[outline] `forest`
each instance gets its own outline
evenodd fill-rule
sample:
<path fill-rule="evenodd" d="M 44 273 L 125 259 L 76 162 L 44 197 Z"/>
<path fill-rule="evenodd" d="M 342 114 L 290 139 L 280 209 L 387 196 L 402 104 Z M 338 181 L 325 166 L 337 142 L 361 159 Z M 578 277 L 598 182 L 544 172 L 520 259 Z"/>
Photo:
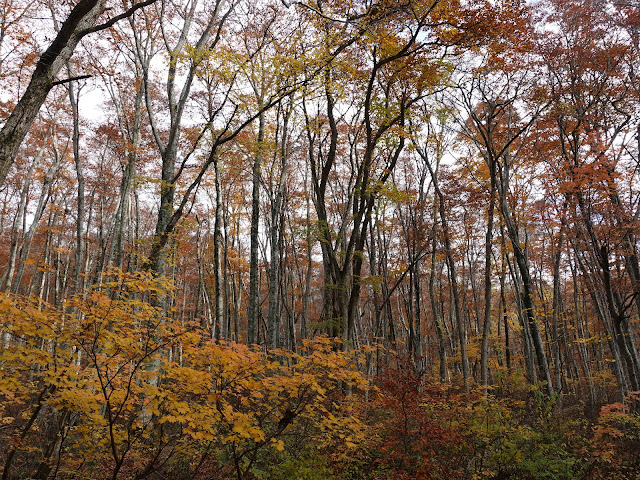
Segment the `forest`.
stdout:
<path fill-rule="evenodd" d="M 0 479 L 420 480 L 437 479 L 640 479 L 640 4 L 629 0 L 0 0 Z"/>

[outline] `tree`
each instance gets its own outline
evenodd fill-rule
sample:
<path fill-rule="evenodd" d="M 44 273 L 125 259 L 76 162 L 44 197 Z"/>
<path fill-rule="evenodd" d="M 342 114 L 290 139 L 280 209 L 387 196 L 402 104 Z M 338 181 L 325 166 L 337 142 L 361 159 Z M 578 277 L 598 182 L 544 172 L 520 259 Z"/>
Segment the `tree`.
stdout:
<path fill-rule="evenodd" d="M 633 334 L 629 327 L 629 311 L 639 294 L 640 279 L 634 230 L 636 222 L 633 201 L 622 196 L 618 185 L 625 163 L 637 161 L 629 156 L 628 141 L 637 131 L 632 112 L 637 108 L 631 92 L 633 70 L 628 69 L 637 53 L 601 10 L 590 4 L 580 4 L 581 14 L 569 15 L 564 12 L 565 2 L 551 2 L 552 13 L 561 30 L 542 45 L 549 71 L 549 88 L 554 105 L 549 114 L 549 121 L 554 123 L 553 148 L 546 144 L 539 149 L 555 148 L 549 156 L 562 164 L 553 166 L 557 191 L 563 196 L 568 206 L 570 225 L 574 232 L 572 239 L 576 255 L 581 256 L 589 273 L 593 298 L 602 321 L 614 340 L 610 345 L 614 357 L 621 359 L 624 365 L 624 379 L 618 371 L 621 391 L 639 389 L 640 363 Z M 624 269 L 613 267 L 620 262 L 624 262 Z"/>
<path fill-rule="evenodd" d="M 431 92 L 437 85 L 446 70 L 431 58 L 446 41 L 438 37 L 437 21 L 449 12 L 437 2 L 426 5 L 409 4 L 399 9 L 392 7 L 386 10 L 371 7 L 363 12 L 348 12 L 347 16 L 358 18 L 357 29 L 375 25 L 375 33 L 356 42 L 344 54 L 347 58 L 326 69 L 322 81 L 323 97 L 316 116 L 305 110 L 314 200 L 318 221 L 318 236 L 322 250 L 325 274 L 325 314 L 333 335 L 340 335 L 352 342 L 362 282 L 365 245 L 375 203 L 381 188 L 389 178 L 404 148 L 406 119 L 413 104 Z M 335 188 L 331 182 L 336 174 L 340 175 L 346 165 L 351 194 L 347 194 L 339 217 L 335 218 L 327 204 L 329 189 Z M 349 74 L 355 83 L 364 80 L 365 87 L 346 91 L 336 85 L 336 77 Z M 354 112 L 349 122 L 342 127 L 337 120 L 343 103 L 352 105 Z M 353 65 L 357 56 L 365 56 L 372 66 L 354 70 Z M 344 153 L 338 144 L 341 131 L 346 135 L 349 151 Z M 328 34 L 333 13 L 321 11 L 326 19 L 323 27 Z M 436 39 L 423 41 L 421 36 L 432 32 Z M 326 129 L 327 135 L 319 133 Z"/>
<path fill-rule="evenodd" d="M 5 179 L 10 168 L 14 161 L 19 148 L 48 94 L 55 85 L 71 81 L 74 79 L 56 80 L 55 77 L 68 62 L 81 39 L 88 34 L 109 28 L 118 21 L 131 15 L 136 11 L 156 1 L 148 0 L 137 4 L 120 14 L 99 25 L 95 24 L 105 10 L 106 0 L 80 0 L 73 8 L 62 24 L 54 40 L 40 57 L 36 65 L 29 84 L 25 91 L 0 130 L 0 185 L 4 184 Z"/>

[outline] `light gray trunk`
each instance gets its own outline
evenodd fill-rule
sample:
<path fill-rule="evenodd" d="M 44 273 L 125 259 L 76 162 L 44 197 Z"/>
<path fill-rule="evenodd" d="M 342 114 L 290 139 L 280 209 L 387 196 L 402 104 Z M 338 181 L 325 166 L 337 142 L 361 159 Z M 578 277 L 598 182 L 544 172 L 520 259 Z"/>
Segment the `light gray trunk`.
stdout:
<path fill-rule="evenodd" d="M 226 338 L 226 332 L 224 332 L 223 276 L 222 273 L 222 250 L 223 246 L 222 225 L 222 201 L 220 175 L 219 159 L 214 160 L 215 188 L 215 195 L 216 201 L 215 210 L 214 233 L 214 301 L 215 305 L 214 322 L 214 328 L 216 340 Z"/>
<path fill-rule="evenodd" d="M 575 269 L 572 265 L 573 293 L 573 302 L 574 308 L 577 339 L 579 340 L 578 345 L 582 367 L 588 385 L 589 393 L 589 405 L 592 409 L 596 404 L 596 393 L 590 366 L 590 358 L 588 350 L 585 343 L 587 338 L 588 333 L 583 325 L 582 317 L 580 314 L 580 305 L 578 293 L 579 289 L 578 281 Z"/>
<path fill-rule="evenodd" d="M 553 260 L 553 283 L 552 328 L 552 348 L 556 387 L 559 391 L 562 385 L 561 381 L 562 377 L 562 372 L 559 341 L 558 324 L 561 307 L 561 291 L 560 266 L 562 254 L 562 249 L 564 237 L 564 230 L 561 229 Z"/>
<path fill-rule="evenodd" d="M 436 260 L 435 235 L 435 223 L 432 232 L 432 237 L 434 240 L 434 246 L 431 255 L 431 268 L 429 280 L 429 292 L 432 314 L 438 339 L 439 363 L 439 368 L 440 380 L 443 384 L 446 380 L 447 372 L 447 363 L 446 340 L 444 325 L 444 321 L 441 316 L 438 310 L 436 301 L 435 288 Z"/>
<path fill-rule="evenodd" d="M 278 292 L 280 286 L 281 268 L 281 247 L 284 224 L 283 210 L 285 205 L 285 196 L 288 168 L 288 148 L 287 150 L 289 119 L 293 108 L 288 105 L 287 110 L 283 112 L 282 133 L 280 141 L 279 157 L 280 161 L 279 170 L 279 177 L 274 187 L 274 174 L 271 175 L 270 180 L 272 198 L 271 213 L 270 250 L 269 286 L 268 335 L 271 348 L 276 348 L 279 344 L 280 318 Z"/>
<path fill-rule="evenodd" d="M 463 380 L 466 389 L 469 390 L 469 381 L 470 371 L 467 350 L 467 333 L 460 303 L 460 296 L 455 262 L 450 239 L 450 232 L 443 202 L 445 200 L 438 187 L 435 188 L 439 198 L 439 213 L 442 226 L 447 268 L 448 268 L 454 305 L 454 311 L 456 319 L 456 325 L 458 332 L 458 341 L 460 350 Z"/>
<path fill-rule="evenodd" d="M 307 326 L 309 321 L 309 306 L 311 290 L 311 282 L 313 265 L 312 256 L 312 240 L 311 227 L 310 206 L 311 200 L 309 190 L 306 188 L 308 179 L 305 172 L 305 179 L 306 205 L 306 223 L 307 227 L 306 238 L 307 259 L 305 277 L 305 282 L 303 298 L 303 310 L 300 328 L 300 335 L 302 339 L 308 338 Z"/>
<path fill-rule="evenodd" d="M 174 203 L 176 191 L 176 164 L 182 130 L 182 121 L 198 64 L 197 60 L 192 60 L 184 76 L 179 74 L 179 62 L 184 56 L 192 25 L 196 19 L 196 8 L 199 2 L 193 1 L 184 16 L 184 23 L 174 47 L 169 46 L 170 38 L 164 37 L 169 63 L 166 80 L 169 126 L 166 141 L 161 140 L 153 111 L 153 102 L 151 98 L 152 88 L 149 84 L 148 71 L 149 65 L 142 53 L 138 52 L 139 60 L 146 73 L 144 77 L 145 99 L 153 134 L 162 158 L 160 197 L 154 240 L 146 267 L 161 275 L 166 273 L 166 259 L 170 233 L 175 224 L 171 224 L 174 211 Z M 223 28 L 216 21 L 224 22 L 226 16 L 219 18 L 220 9 L 224 1 L 217 0 L 213 11 L 201 34 L 192 49 L 197 52 L 210 48 L 210 39 L 216 27 Z M 177 78 L 183 78 L 181 89 L 176 84 Z"/>
<path fill-rule="evenodd" d="M 19 264 L 12 290 L 13 293 L 18 293 L 25 267 L 25 263 L 28 258 L 37 227 L 47 204 L 50 198 L 53 183 L 55 180 L 62 158 L 56 147 L 56 139 L 54 134 L 54 160 L 52 164 L 46 172 L 39 198 L 39 202 L 33 217 L 32 222 L 21 247 Z"/>
<path fill-rule="evenodd" d="M 617 380 L 620 397 L 620 401 L 623 401 L 628 390 L 629 386 L 625 370 L 623 367 L 623 360 L 619 349 L 619 345 L 615 340 L 615 334 L 609 312 L 602 304 L 607 302 L 601 298 L 601 290 L 594 283 L 592 279 L 592 273 L 588 271 L 581 257 L 579 249 L 574 245 L 574 250 L 576 263 L 585 280 L 586 286 L 597 314 L 605 327 L 607 341 L 614 361 L 612 363 Z"/>
<path fill-rule="evenodd" d="M 18 222 L 22 224 L 22 230 L 24 234 L 25 214 L 26 204 L 33 171 L 43 158 L 44 154 L 44 148 L 41 148 L 34 159 L 31 163 L 28 171 L 25 177 L 18 209 L 14 218 L 11 237 L 11 243 L 7 267 L 0 283 L 2 290 L 11 291 L 12 281 L 15 271 L 16 261 L 19 248 Z"/>
<path fill-rule="evenodd" d="M 501 212 L 504 220 L 508 236 L 512 245 L 515 261 L 519 271 L 522 283 L 522 301 L 523 313 L 530 329 L 532 341 L 541 378 L 547 383 L 546 390 L 550 396 L 554 393 L 547 357 L 535 312 L 535 308 L 533 284 L 530 273 L 527 255 L 521 244 L 520 236 L 511 215 L 511 210 L 508 204 L 507 197 L 509 189 L 509 169 L 508 160 L 505 160 L 501 181 L 497 183 L 499 190 Z"/>
<path fill-rule="evenodd" d="M 74 82 L 70 82 L 67 86 L 69 100 L 72 108 L 73 126 L 72 144 L 73 150 L 73 155 L 77 180 L 77 203 L 76 236 L 76 243 L 75 258 L 73 272 L 73 288 L 78 292 L 85 288 L 79 279 L 83 269 L 83 231 L 85 212 L 85 183 L 82 158 L 80 157 L 79 144 L 80 135 L 79 128 L 79 88 L 75 88 Z M 67 62 L 67 71 L 71 77 L 72 73 L 70 62 Z"/>
<path fill-rule="evenodd" d="M 142 106 L 144 95 L 143 86 L 140 85 L 136 94 L 134 115 L 131 130 L 128 134 L 129 140 L 131 143 L 131 148 L 127 156 L 127 162 L 124 168 L 122 180 L 121 180 L 119 201 L 115 220 L 116 224 L 115 233 L 112 244 L 112 249 L 115 253 L 115 258 L 114 265 L 119 268 L 123 268 L 124 260 L 125 227 L 129 222 L 130 198 L 136 172 L 136 168 L 137 152 L 140 147 L 141 141 L 141 128 Z"/>
<path fill-rule="evenodd" d="M 493 226 L 494 216 L 494 209 L 496 193 L 495 175 L 491 175 L 491 187 L 488 211 L 487 229 L 485 239 L 485 261 L 484 284 L 484 315 L 482 331 L 481 354 L 481 380 L 484 390 L 486 396 L 488 392 L 488 344 L 491 320 L 491 281 Z"/>

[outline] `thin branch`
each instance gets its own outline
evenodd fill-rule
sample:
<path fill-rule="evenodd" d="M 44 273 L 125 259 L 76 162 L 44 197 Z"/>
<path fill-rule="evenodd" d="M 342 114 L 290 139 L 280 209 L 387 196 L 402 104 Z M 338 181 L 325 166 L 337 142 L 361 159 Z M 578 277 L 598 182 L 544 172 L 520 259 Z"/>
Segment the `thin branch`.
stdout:
<path fill-rule="evenodd" d="M 152 4 L 158 0 L 146 0 L 136 4 L 124 12 L 114 17 L 108 21 L 102 24 L 91 27 L 80 32 L 80 36 L 82 37 L 88 34 L 107 29 L 111 27 L 116 23 L 121 20 L 127 18 L 131 16 L 138 10 Z"/>
<path fill-rule="evenodd" d="M 68 78 L 63 80 L 53 81 L 52 86 L 60 85 L 72 82 L 73 81 L 86 79 L 94 77 L 91 75 L 80 75 L 82 76 L 77 76 Z"/>

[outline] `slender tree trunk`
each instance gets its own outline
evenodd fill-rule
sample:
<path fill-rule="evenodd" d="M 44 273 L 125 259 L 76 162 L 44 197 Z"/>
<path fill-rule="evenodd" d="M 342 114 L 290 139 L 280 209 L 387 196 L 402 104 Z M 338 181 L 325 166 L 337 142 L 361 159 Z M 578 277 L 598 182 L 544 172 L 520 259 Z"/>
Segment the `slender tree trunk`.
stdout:
<path fill-rule="evenodd" d="M 609 314 L 613 322 L 614 332 L 614 337 L 626 367 L 627 374 L 630 384 L 630 388 L 634 391 L 638 391 L 640 388 L 638 381 L 637 360 L 633 358 L 634 354 L 633 350 L 629 348 L 627 337 L 628 327 L 628 319 L 620 301 L 616 301 L 613 290 L 607 247 L 602 246 L 600 253 L 600 259 L 602 271 L 604 287 L 604 291 L 609 310 Z"/>
<path fill-rule="evenodd" d="M 500 300 L 502 311 L 502 317 L 504 329 L 505 343 L 505 360 L 507 371 L 511 371 L 511 352 L 510 337 L 508 315 L 508 310 L 506 300 L 505 289 L 506 291 L 505 285 L 506 269 L 504 264 L 505 260 L 503 252 L 502 260 L 503 264 L 500 276 Z"/>
<path fill-rule="evenodd" d="M 118 205 L 115 216 L 116 225 L 114 236 L 112 243 L 112 249 L 115 253 L 115 260 L 114 265 L 119 268 L 123 268 L 125 251 L 125 227 L 129 221 L 130 198 L 136 172 L 137 153 L 141 143 L 141 130 L 142 108 L 144 91 L 142 83 L 138 88 L 136 95 L 133 120 L 131 130 L 127 135 L 131 144 L 130 149 L 127 155 L 127 162 L 124 169 L 120 187 L 120 192 Z"/>
<path fill-rule="evenodd" d="M 561 290 L 560 267 L 562 253 L 564 234 L 563 227 L 560 232 L 558 242 L 554 253 L 553 264 L 553 294 L 552 317 L 552 348 L 556 387 L 559 391 L 562 386 L 562 374 L 558 328 L 558 324 L 561 308 Z"/>
<path fill-rule="evenodd" d="M 35 234 L 39 223 L 46 206 L 50 199 L 52 187 L 61 163 L 62 157 L 58 151 L 56 143 L 57 139 L 54 134 L 53 143 L 54 141 L 54 159 L 52 164 L 46 172 L 41 191 L 38 205 L 32 219 L 32 222 L 21 247 L 20 252 L 20 258 L 18 268 L 16 275 L 15 282 L 12 289 L 13 293 L 18 293 L 25 267 L 25 263 L 28 258 Z"/>
<path fill-rule="evenodd" d="M 577 340 L 581 363 L 585 378 L 587 382 L 589 393 L 589 406 L 593 409 L 596 404 L 596 393 L 590 366 L 590 359 L 588 350 L 586 346 L 587 333 L 583 325 L 582 316 L 580 315 L 579 288 L 577 274 L 576 270 L 572 263 L 570 263 L 572 272 L 573 288 L 573 305 L 575 313 L 574 318 L 575 320 Z"/>
<path fill-rule="evenodd" d="M 530 325 L 526 318 L 523 303 L 522 282 L 519 275 L 519 271 L 515 269 L 505 249 L 505 256 L 506 262 L 512 282 L 516 301 L 518 318 L 522 329 L 522 337 L 523 351 L 527 377 L 531 383 L 535 384 L 538 380 L 538 376 L 536 372 L 531 336 Z M 504 243 L 504 232 L 502 232 Z"/>
<path fill-rule="evenodd" d="M 12 281 L 15 271 L 16 261 L 19 249 L 18 247 L 19 243 L 18 224 L 22 224 L 22 232 L 24 236 L 25 220 L 26 222 L 25 212 L 30 184 L 34 169 L 40 162 L 44 155 L 44 147 L 39 150 L 34 159 L 31 163 L 24 179 L 23 187 L 21 193 L 18 209 L 14 218 L 11 236 L 11 243 L 9 252 L 9 256 L 6 269 L 0 282 L 3 291 L 11 291 Z"/>
<path fill-rule="evenodd" d="M 609 316 L 609 310 L 602 305 L 607 302 L 601 298 L 601 289 L 594 284 L 594 274 L 588 271 L 584 261 L 582 259 L 578 247 L 574 244 L 573 246 L 576 263 L 583 277 L 597 315 L 605 327 L 606 337 L 613 359 L 612 365 L 616 376 L 620 397 L 620 401 L 624 401 L 624 399 L 629 387 L 626 370 L 623 366 L 623 360 L 622 355 L 619 349 L 619 344 L 615 339 L 615 332 L 612 320 Z"/>
<path fill-rule="evenodd" d="M 485 396 L 488 392 L 488 342 L 490 330 L 491 316 L 491 270 L 494 212 L 496 193 L 495 175 L 491 175 L 491 186 L 487 218 L 487 227 L 485 239 L 485 261 L 484 284 L 484 300 L 485 306 L 482 332 L 481 355 L 481 379 Z"/>
<path fill-rule="evenodd" d="M 432 233 L 434 241 L 433 248 L 431 254 L 431 266 L 429 280 L 429 292 L 432 314 L 438 339 L 439 363 L 439 368 L 440 380 L 443 384 L 446 380 L 447 374 L 447 361 L 446 340 L 444 324 L 443 318 L 438 311 L 436 300 L 435 286 L 436 264 L 435 226 L 435 222 Z"/>
<path fill-rule="evenodd" d="M 415 367 L 419 375 L 424 375 L 425 371 L 425 361 L 422 349 L 422 319 L 421 296 L 420 268 L 421 262 L 417 257 L 414 261 L 412 268 L 413 272 L 412 278 L 413 284 L 414 306 L 415 328 L 413 343 L 413 347 Z"/>
<path fill-rule="evenodd" d="M 268 337 L 271 348 L 275 348 L 279 345 L 280 317 L 278 291 L 280 287 L 281 271 L 281 259 L 282 251 L 281 246 L 284 227 L 284 217 L 283 210 L 285 202 L 285 192 L 287 177 L 288 155 L 287 146 L 289 117 L 292 110 L 288 109 L 283 115 L 282 134 L 280 141 L 279 155 L 280 160 L 279 177 L 274 185 L 273 173 L 270 178 L 271 192 L 272 197 L 270 221 L 271 225 L 270 238 L 270 253 L 269 284 Z M 283 298 L 282 302 L 287 303 Z"/>
<path fill-rule="evenodd" d="M 76 232 L 76 245 L 74 266 L 73 273 L 73 282 L 76 292 L 80 292 L 84 287 L 80 280 L 80 276 L 82 272 L 84 252 L 83 249 L 83 232 L 85 212 L 85 187 L 84 168 L 79 149 L 80 134 L 79 127 L 79 89 L 74 84 L 77 82 L 70 82 L 67 86 L 69 100 L 72 108 L 73 128 L 72 142 L 73 150 L 73 155 L 77 180 L 77 207 Z M 67 70 L 72 77 L 71 62 L 67 62 Z"/>
<path fill-rule="evenodd" d="M 264 114 L 260 114 L 259 118 L 257 140 L 257 150 L 255 154 L 252 173 L 252 208 L 250 242 L 250 282 L 248 320 L 247 335 L 247 344 L 252 345 L 258 343 L 258 328 L 260 301 L 259 296 L 258 245 L 259 224 L 260 184 L 261 168 L 265 130 L 265 125 Z"/>
<path fill-rule="evenodd" d="M 508 204 L 507 195 L 509 188 L 509 167 L 507 159 L 501 172 L 502 176 L 501 181 L 496 182 L 499 187 L 499 191 L 501 211 L 509 238 L 513 249 L 514 258 L 519 271 L 522 283 L 522 295 L 523 311 L 529 328 L 541 377 L 546 383 L 546 391 L 551 396 L 554 392 L 548 362 L 535 311 L 533 283 L 530 273 L 527 255 L 521 244 L 519 233 L 511 215 L 511 210 Z"/>
<path fill-rule="evenodd" d="M 217 0 L 207 19 L 199 19 L 202 29 L 197 41 L 192 45 L 187 45 L 192 26 L 196 23 L 196 9 L 199 2 L 191 2 L 183 17 L 183 24 L 174 46 L 169 45 L 171 41 L 166 35 L 166 30 L 162 29 L 164 43 L 169 58 L 166 81 L 167 107 L 169 126 L 165 141 L 160 137 L 159 128 L 155 119 L 152 97 L 152 88 L 149 78 L 149 62 L 137 41 L 138 60 L 143 72 L 146 105 L 151 128 L 154 138 L 162 159 L 160 198 L 154 238 L 145 267 L 160 275 L 165 274 L 167 250 L 171 234 L 182 215 L 185 203 L 180 203 L 180 209 L 174 212 L 174 205 L 176 186 L 181 170 L 176 174 L 176 164 L 183 127 L 183 118 L 199 62 L 196 58 L 192 58 L 186 71 L 181 73 L 181 59 L 185 59 L 187 50 L 202 51 L 215 45 L 220 37 L 214 34 L 216 30 L 220 32 L 229 14 L 235 6 L 234 2 L 228 3 L 229 9 L 224 15 L 220 16 L 221 7 L 227 3 L 222 0 Z M 175 83 L 178 79 L 183 79 L 180 89 Z M 212 35 L 216 39 L 211 43 Z"/>
<path fill-rule="evenodd" d="M 278 298 L 278 293 L 280 277 L 280 263 L 279 232 L 281 228 L 280 222 L 281 212 L 281 194 L 278 192 L 272 204 L 271 210 L 270 249 L 270 259 L 268 285 L 269 304 L 267 322 L 268 320 L 268 340 L 270 348 L 277 348 L 279 343 L 280 315 L 279 307 L 281 303 Z"/>
<path fill-rule="evenodd" d="M 308 338 L 308 334 L 307 330 L 309 321 L 309 306 L 311 291 L 311 284 L 313 264 L 312 255 L 312 245 L 311 224 L 310 209 L 311 197 L 307 188 L 307 175 L 305 172 L 305 191 L 307 192 L 305 196 L 306 218 L 307 231 L 306 236 L 306 268 L 303 299 L 303 309 L 300 328 L 300 334 L 302 339 Z"/>
<path fill-rule="evenodd" d="M 449 274 L 454 305 L 454 311 L 456 319 L 456 325 L 458 332 L 458 341 L 460 350 L 463 380 L 466 389 L 469 390 L 469 378 L 470 374 L 469 363 L 467 353 L 467 333 L 460 303 L 460 296 L 455 263 L 450 238 L 450 234 L 444 204 L 444 198 L 438 187 L 435 188 L 439 198 L 438 208 L 443 231 L 443 238 L 445 250 L 445 257 Z"/>
<path fill-rule="evenodd" d="M 223 221 L 222 216 L 222 206 L 221 183 L 219 163 L 219 158 L 214 161 L 215 189 L 215 209 L 214 232 L 214 299 L 215 307 L 214 328 L 216 339 L 220 340 L 227 337 L 228 332 L 224 332 L 224 326 L 223 277 L 222 266 L 223 246 L 222 225 Z"/>

